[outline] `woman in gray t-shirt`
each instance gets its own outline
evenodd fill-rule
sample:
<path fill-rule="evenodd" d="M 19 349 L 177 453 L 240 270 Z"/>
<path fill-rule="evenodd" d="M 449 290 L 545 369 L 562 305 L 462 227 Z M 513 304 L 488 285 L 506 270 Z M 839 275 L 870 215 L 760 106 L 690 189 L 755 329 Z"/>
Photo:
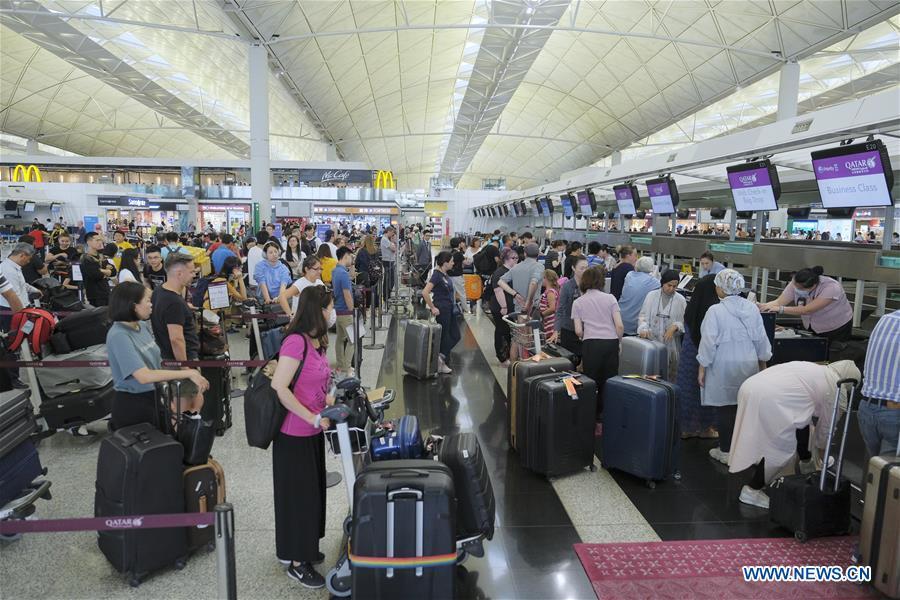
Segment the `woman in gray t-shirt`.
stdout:
<path fill-rule="evenodd" d="M 113 323 L 107 335 L 107 350 L 116 394 L 113 402 L 111 428 L 116 429 L 144 422 L 160 426 L 155 384 L 160 382 L 187 379 L 193 381 L 203 393 L 209 386 L 208 381 L 196 370 L 161 369 L 161 353 L 147 322 L 152 311 L 151 292 L 140 283 L 123 281 L 112 290 L 109 302 L 109 316 Z M 185 410 L 199 410 L 200 406 L 184 406 Z"/>

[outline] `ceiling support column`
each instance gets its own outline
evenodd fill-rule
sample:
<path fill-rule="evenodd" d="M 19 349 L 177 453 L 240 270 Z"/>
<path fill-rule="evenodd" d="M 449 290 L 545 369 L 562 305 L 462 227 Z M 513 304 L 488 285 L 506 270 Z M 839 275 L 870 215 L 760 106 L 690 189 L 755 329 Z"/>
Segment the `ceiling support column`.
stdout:
<path fill-rule="evenodd" d="M 272 221 L 271 183 L 269 136 L 268 59 L 267 49 L 260 44 L 252 44 L 249 48 L 249 88 L 251 184 L 253 201 L 259 205 L 259 219 L 267 223 Z"/>
<path fill-rule="evenodd" d="M 779 121 L 797 116 L 799 91 L 800 67 L 798 61 L 791 61 L 784 64 L 780 72 L 779 82 L 777 114 L 776 120 Z"/>

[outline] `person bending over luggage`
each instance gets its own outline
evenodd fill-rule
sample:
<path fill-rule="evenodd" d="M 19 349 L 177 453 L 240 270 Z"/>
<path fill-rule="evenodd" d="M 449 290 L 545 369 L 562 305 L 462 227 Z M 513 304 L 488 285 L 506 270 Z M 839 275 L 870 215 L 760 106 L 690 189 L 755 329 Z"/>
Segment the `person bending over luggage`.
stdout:
<path fill-rule="evenodd" d="M 779 314 L 800 315 L 804 326 L 817 335 L 827 338 L 829 342 L 847 341 L 851 338 L 853 309 L 840 282 L 824 275 L 822 267 L 816 266 L 798 271 L 779 297 L 774 301 L 758 305 L 761 311 L 775 312 Z"/>
<path fill-rule="evenodd" d="M 767 509 L 770 501 L 763 488 L 791 461 L 796 449 L 799 461 L 798 470 L 804 474 L 812 473 L 823 466 L 821 451 L 826 447 L 828 434 L 831 428 L 838 380 L 847 379 L 860 380 L 860 372 L 852 361 L 847 360 L 824 365 L 808 362 L 792 362 L 775 365 L 747 379 L 740 388 L 728 470 L 735 474 L 754 465 L 753 479 L 740 490 L 739 502 Z M 818 420 L 816 426 L 815 445 L 821 452 L 814 461 L 809 446 L 809 426 L 815 416 Z M 841 404 L 846 407 L 847 386 L 841 391 Z"/>
<path fill-rule="evenodd" d="M 657 341 L 666 344 L 669 380 L 674 382 L 676 378 L 677 366 L 681 344 L 681 335 L 684 330 L 684 315 L 687 303 L 684 297 L 676 291 L 679 280 L 679 275 L 676 271 L 669 269 L 664 272 L 661 277 L 661 287 L 647 294 L 638 317 L 638 335 L 643 338 Z"/>
<path fill-rule="evenodd" d="M 122 282 L 111 291 L 109 306 L 109 318 L 113 323 L 107 334 L 106 342 L 115 393 L 111 418 L 111 428 L 115 429 L 146 422 L 163 429 L 156 392 L 155 383 L 189 378 L 203 392 L 210 386 L 208 382 L 197 370 L 161 369 L 161 354 L 148 323 L 152 312 L 151 291 L 138 282 Z M 199 411 L 202 406 L 202 395 L 193 402 L 182 406 L 182 410 Z"/>
<path fill-rule="evenodd" d="M 724 269 L 714 276 L 716 292 L 721 301 L 708 309 L 701 326 L 701 340 L 697 355 L 698 368 L 698 383 L 701 389 L 701 403 L 705 406 L 717 406 L 717 426 L 719 434 L 719 446 L 709 450 L 710 457 L 724 464 L 728 464 L 731 441 L 737 407 L 738 391 L 745 380 L 764 369 L 772 354 L 771 345 L 766 334 L 761 315 L 755 305 L 739 295 L 745 287 L 745 281 L 739 273 L 731 269 Z"/>
<path fill-rule="evenodd" d="M 579 357 L 582 355 L 582 342 L 576 333 L 571 313 L 574 301 L 581 295 L 580 286 L 581 279 L 587 268 L 587 259 L 581 255 L 572 265 L 573 277 L 562 286 L 554 326 L 555 332 L 551 339 L 547 339 L 549 343 L 558 343 L 564 348 Z"/>
<path fill-rule="evenodd" d="M 708 275 L 699 279 L 693 291 L 685 311 L 684 332 L 677 369 L 676 385 L 678 386 L 679 424 L 682 430 L 682 438 L 700 437 L 710 439 L 718 438 L 718 434 L 715 429 L 716 413 L 715 407 L 701 405 L 701 395 L 697 377 L 699 366 L 697 359 L 697 351 L 701 338 L 701 324 L 709 308 L 719 302 L 713 275 Z"/>
<path fill-rule="evenodd" d="M 286 330 L 271 385 L 288 414 L 273 442 L 273 475 L 276 551 L 277 560 L 288 566 L 287 575 L 309 589 L 324 587 L 324 578 L 312 567 L 325 559 L 319 549 L 319 544 L 325 533 L 326 507 L 324 430 L 328 429 L 330 422 L 319 413 L 334 401 L 331 373 L 327 356 L 328 327 L 336 321 L 332 295 L 324 286 L 312 285 L 300 293 L 299 308 Z M 288 386 L 296 379 L 292 389 Z"/>
<path fill-rule="evenodd" d="M 576 334 L 582 342 L 583 370 L 584 374 L 596 382 L 597 395 L 596 420 L 600 421 L 603 411 L 603 403 L 602 390 L 607 379 L 616 375 L 618 371 L 620 341 L 624 332 L 619 306 L 613 295 L 602 292 L 605 285 L 606 270 L 604 266 L 599 265 L 586 269 L 581 277 L 579 286 L 582 294 L 572 305 L 571 314 Z"/>
<path fill-rule="evenodd" d="M 281 260 L 281 250 L 280 245 L 273 241 L 265 243 L 264 249 L 265 259 L 256 264 L 253 274 L 253 278 L 258 287 L 260 298 L 266 305 L 276 301 L 282 285 L 286 287 L 292 284 L 292 280 L 289 268 Z"/>
<path fill-rule="evenodd" d="M 508 367 L 510 363 L 511 331 L 508 323 L 501 318 L 514 311 L 514 296 L 504 291 L 498 284 L 500 278 L 518 263 L 518 254 L 510 248 L 504 248 L 500 255 L 502 262 L 491 277 L 490 288 L 494 292 L 489 298 L 489 303 L 495 329 L 494 334 L 494 343 L 495 353 L 501 367 Z"/>
<path fill-rule="evenodd" d="M 435 257 L 435 268 L 432 273 L 431 278 L 422 291 L 422 295 L 427 306 L 442 328 L 438 366 L 438 372 L 444 374 L 453 373 L 447 364 L 451 351 L 461 338 L 458 323 L 453 313 L 454 297 L 454 289 L 453 284 L 448 274 L 453 265 L 452 255 L 451 251 L 443 250 Z"/>

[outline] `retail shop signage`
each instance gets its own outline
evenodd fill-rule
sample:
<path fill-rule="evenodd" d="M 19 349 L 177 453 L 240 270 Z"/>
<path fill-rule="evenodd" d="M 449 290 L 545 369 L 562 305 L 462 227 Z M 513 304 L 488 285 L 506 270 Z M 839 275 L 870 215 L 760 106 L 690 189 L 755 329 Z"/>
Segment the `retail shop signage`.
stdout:
<path fill-rule="evenodd" d="M 299 169 L 299 181 L 306 183 L 360 183 L 371 184 L 372 178 L 372 172 L 368 170 L 326 169 Z"/>
<path fill-rule="evenodd" d="M 399 214 L 399 209 L 395 207 L 367 207 L 345 206 L 315 206 L 313 210 L 316 213 L 347 214 L 359 214 L 364 215 L 368 214 L 375 215 L 388 215 Z"/>
<path fill-rule="evenodd" d="M 42 176 L 39 168 L 35 165 L 26 166 L 18 163 L 14 168 L 11 181 L 16 182 L 20 181 L 25 182 L 42 182 Z"/>
<path fill-rule="evenodd" d="M 137 208 L 148 208 L 151 199 L 140 197 L 126 197 L 122 196 L 112 197 L 106 197 L 100 196 L 98 199 L 98 206 L 113 206 Z"/>
<path fill-rule="evenodd" d="M 375 172 L 373 184 L 373 188 L 390 189 L 394 189 L 396 183 L 392 171 L 386 170 L 379 170 Z"/>

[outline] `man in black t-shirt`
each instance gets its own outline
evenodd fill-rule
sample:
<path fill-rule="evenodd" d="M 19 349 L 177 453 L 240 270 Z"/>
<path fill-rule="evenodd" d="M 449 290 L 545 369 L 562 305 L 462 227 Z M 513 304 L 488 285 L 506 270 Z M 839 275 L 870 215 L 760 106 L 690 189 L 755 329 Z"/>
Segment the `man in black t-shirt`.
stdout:
<path fill-rule="evenodd" d="M 569 252 L 565 259 L 563 275 L 568 278 L 572 278 L 573 274 L 573 268 L 576 261 L 580 258 L 584 256 L 582 250 L 583 246 L 580 242 L 574 241 L 569 246 Z"/>
<path fill-rule="evenodd" d="M 153 307 L 150 320 L 155 339 L 164 360 L 195 360 L 199 358 L 200 344 L 193 312 L 184 299 L 184 294 L 187 287 L 193 281 L 195 268 L 192 257 L 179 252 L 171 252 L 165 262 L 167 281 L 154 289 L 151 300 Z"/>
<path fill-rule="evenodd" d="M 145 286 L 152 290 L 161 285 L 167 280 L 166 271 L 161 256 L 161 250 L 158 246 L 152 245 L 146 248 L 145 258 L 147 263 L 144 268 L 143 275 Z"/>
<path fill-rule="evenodd" d="M 81 269 L 86 297 L 89 303 L 96 307 L 108 305 L 110 289 L 108 278 L 112 276 L 113 271 L 111 265 L 107 265 L 106 258 L 100 254 L 105 245 L 103 236 L 96 232 L 89 232 L 86 236 L 87 253 L 81 259 Z"/>

